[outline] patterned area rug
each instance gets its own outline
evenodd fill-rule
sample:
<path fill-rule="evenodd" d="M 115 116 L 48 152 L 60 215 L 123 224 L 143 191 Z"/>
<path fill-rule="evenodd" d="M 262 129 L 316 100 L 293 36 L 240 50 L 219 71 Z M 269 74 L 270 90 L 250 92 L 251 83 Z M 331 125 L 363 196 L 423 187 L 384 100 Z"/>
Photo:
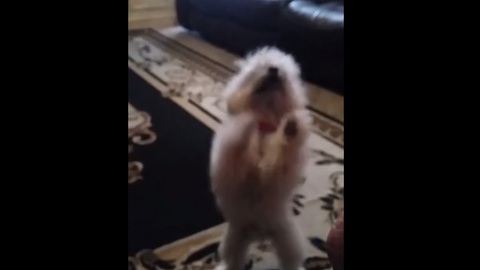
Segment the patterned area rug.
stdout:
<path fill-rule="evenodd" d="M 222 223 L 223 219 L 215 208 L 215 203 L 208 186 L 208 161 L 211 139 L 213 131 L 186 111 L 169 99 L 163 98 L 158 91 L 129 68 L 128 76 L 129 128 L 129 154 L 128 161 L 129 165 L 128 190 L 128 255 L 132 256 L 142 249 L 154 249 Z"/>
<path fill-rule="evenodd" d="M 153 29 L 129 32 L 129 62 L 149 77 L 160 83 L 158 89 L 159 93 L 166 97 L 179 96 L 186 100 L 190 106 L 200 109 L 202 114 L 219 122 L 225 117 L 225 105 L 219 94 L 226 82 L 235 71 L 232 67 L 212 60 L 207 56 L 196 52 L 194 48 L 188 48 L 177 42 L 166 37 Z M 325 250 L 325 239 L 329 230 L 343 205 L 344 185 L 343 138 L 343 124 L 311 108 L 312 134 L 308 143 L 311 150 L 309 163 L 302 186 L 292 202 L 292 211 L 299 221 L 308 240 L 308 252 L 303 265 L 308 269 L 331 269 Z M 219 225 L 164 246 L 153 249 L 145 249 L 128 258 L 129 269 L 212 269 L 218 261 L 217 250 L 225 225 Z M 252 245 L 247 269 L 278 269 L 278 263 L 269 242 Z M 129 182 L 138 180 L 138 173 L 142 168 L 140 164 L 129 163 Z M 142 129 L 148 139 L 153 136 L 148 130 L 148 124 L 143 124 Z M 129 138 L 131 132 L 129 122 Z"/>

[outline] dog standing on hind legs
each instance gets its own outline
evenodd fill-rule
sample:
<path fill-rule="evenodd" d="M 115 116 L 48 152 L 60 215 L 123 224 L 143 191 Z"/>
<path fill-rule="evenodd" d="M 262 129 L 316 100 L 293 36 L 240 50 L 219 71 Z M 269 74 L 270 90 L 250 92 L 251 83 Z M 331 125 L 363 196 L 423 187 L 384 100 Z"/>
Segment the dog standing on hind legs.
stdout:
<path fill-rule="evenodd" d="M 294 220 L 291 208 L 292 197 L 303 175 L 307 152 L 306 143 L 309 134 L 308 115 L 305 109 L 306 103 L 305 91 L 302 85 L 299 68 L 292 57 L 274 48 L 263 48 L 250 55 L 240 63 L 240 70 L 229 82 L 224 91 L 227 104 L 228 115 L 215 134 L 212 145 L 210 165 L 211 185 L 219 207 L 228 224 L 227 230 L 219 249 L 221 261 L 217 269 L 244 270 L 249 245 L 254 241 L 267 239 L 273 242 L 282 270 L 297 270 L 301 267 L 303 259 L 304 238 Z"/>

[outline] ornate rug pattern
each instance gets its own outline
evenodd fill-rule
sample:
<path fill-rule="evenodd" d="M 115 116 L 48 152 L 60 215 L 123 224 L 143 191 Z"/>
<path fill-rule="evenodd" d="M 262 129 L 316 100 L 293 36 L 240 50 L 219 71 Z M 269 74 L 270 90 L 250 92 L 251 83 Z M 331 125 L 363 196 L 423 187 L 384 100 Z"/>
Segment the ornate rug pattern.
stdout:
<path fill-rule="evenodd" d="M 134 148 L 153 143 L 156 139 L 156 134 L 150 129 L 151 125 L 151 120 L 150 116 L 147 112 L 139 111 L 129 103 L 128 106 L 128 138 L 129 140 L 128 151 L 130 155 L 134 150 Z M 132 184 L 141 179 L 142 179 L 143 162 L 138 161 L 128 161 L 128 184 Z"/>
<path fill-rule="evenodd" d="M 344 187 L 344 177 L 343 124 L 311 108 L 312 134 L 308 143 L 312 152 L 302 186 L 292 202 L 292 210 L 301 225 L 308 240 L 308 251 L 304 265 L 306 269 L 331 269 L 325 250 L 325 239 L 329 230 L 343 205 Z M 225 105 L 219 94 L 229 77 L 235 73 L 235 69 L 223 63 L 216 62 L 190 48 L 164 36 L 155 30 L 130 31 L 128 44 L 129 62 L 134 64 L 163 85 L 159 92 L 166 97 L 173 95 L 184 97 L 193 106 L 197 107 L 206 115 L 220 122 L 225 115 Z M 158 269 L 213 269 L 218 259 L 217 250 L 225 225 L 221 225 L 153 250 L 143 250 L 134 256 L 128 258 L 129 270 Z M 148 115 L 143 114 L 129 105 L 129 152 L 146 141 L 142 139 L 140 143 L 131 138 L 147 138 L 146 143 L 150 140 L 155 140 L 155 134 L 149 132 Z M 266 242 L 252 245 L 247 269 L 278 269 L 278 264 L 271 246 Z M 134 182 L 141 178 L 142 163 L 129 162 L 129 183 Z"/>

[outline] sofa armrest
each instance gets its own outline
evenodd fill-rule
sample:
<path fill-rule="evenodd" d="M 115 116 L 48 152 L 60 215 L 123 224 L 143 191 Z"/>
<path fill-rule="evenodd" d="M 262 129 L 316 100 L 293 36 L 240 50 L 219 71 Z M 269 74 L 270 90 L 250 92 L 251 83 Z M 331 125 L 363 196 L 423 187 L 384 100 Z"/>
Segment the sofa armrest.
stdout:
<path fill-rule="evenodd" d="M 333 1 L 327 2 L 320 4 L 313 1 L 303 0 L 296 0 L 289 3 L 285 9 L 283 14 L 283 18 L 287 23 L 296 25 L 305 29 L 325 31 L 332 30 L 339 30 L 343 31 L 344 25 L 344 7 L 343 2 Z"/>

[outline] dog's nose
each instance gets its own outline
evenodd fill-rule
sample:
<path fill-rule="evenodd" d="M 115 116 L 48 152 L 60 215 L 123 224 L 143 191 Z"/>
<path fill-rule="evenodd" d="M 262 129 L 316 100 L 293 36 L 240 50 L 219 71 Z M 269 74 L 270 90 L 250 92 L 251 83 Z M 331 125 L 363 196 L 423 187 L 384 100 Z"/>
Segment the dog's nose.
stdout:
<path fill-rule="evenodd" d="M 280 81 L 279 75 L 278 73 L 279 71 L 277 67 L 269 67 L 267 71 L 267 73 L 260 82 L 256 91 L 257 93 L 270 92 L 270 91 L 280 89 L 279 85 Z"/>
<path fill-rule="evenodd" d="M 269 67 L 268 70 L 268 76 L 272 78 L 274 78 L 278 76 L 278 68 L 276 67 Z"/>

